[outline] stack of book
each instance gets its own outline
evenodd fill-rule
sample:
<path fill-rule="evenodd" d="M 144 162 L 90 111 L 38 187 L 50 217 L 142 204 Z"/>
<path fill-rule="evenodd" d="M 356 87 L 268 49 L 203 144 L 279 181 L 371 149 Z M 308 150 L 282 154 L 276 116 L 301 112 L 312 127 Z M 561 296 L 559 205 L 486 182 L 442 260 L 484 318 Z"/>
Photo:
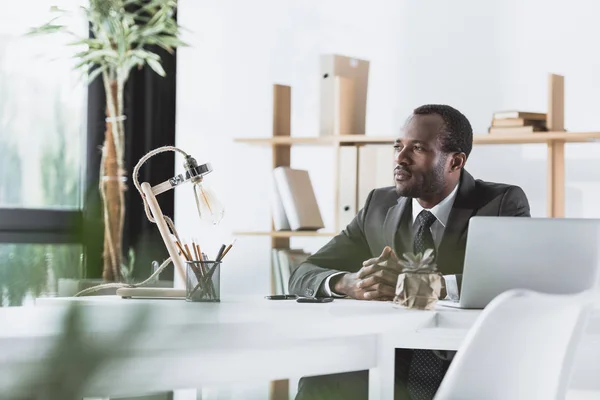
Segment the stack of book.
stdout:
<path fill-rule="evenodd" d="M 548 130 L 546 125 L 547 115 L 546 113 L 515 111 L 502 111 L 494 113 L 491 126 L 489 129 L 489 134 L 519 134 L 526 133 L 543 132 Z"/>

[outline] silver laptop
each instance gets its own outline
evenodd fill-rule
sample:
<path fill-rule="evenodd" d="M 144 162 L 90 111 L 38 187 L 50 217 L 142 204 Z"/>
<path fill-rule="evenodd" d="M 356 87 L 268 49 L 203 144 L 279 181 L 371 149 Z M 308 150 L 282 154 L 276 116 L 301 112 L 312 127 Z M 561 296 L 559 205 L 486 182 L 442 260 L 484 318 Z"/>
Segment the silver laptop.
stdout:
<path fill-rule="evenodd" d="M 576 293 L 598 285 L 600 278 L 600 219 L 536 218 L 506 217 L 472 217 L 469 224 L 460 297 L 459 301 L 439 300 L 440 305 L 460 308 L 483 309 L 492 299 L 506 290 L 518 288 L 534 290 L 547 293 L 560 294 Z"/>

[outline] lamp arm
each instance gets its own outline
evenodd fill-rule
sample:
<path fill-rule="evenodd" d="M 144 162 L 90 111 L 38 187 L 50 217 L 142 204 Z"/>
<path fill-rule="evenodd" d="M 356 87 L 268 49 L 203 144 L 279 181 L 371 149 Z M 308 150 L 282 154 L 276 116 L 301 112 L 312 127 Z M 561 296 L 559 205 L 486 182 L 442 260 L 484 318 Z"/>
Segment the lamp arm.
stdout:
<path fill-rule="evenodd" d="M 174 224 L 170 217 L 163 214 L 155 196 L 167 190 L 180 183 L 179 181 L 185 181 L 185 177 L 179 176 L 172 179 L 176 184 L 173 184 L 168 181 L 158 185 L 159 189 L 156 191 L 149 183 L 145 182 L 140 185 L 138 178 L 140 167 L 153 156 L 163 152 L 172 151 L 182 153 L 186 159 L 191 158 L 188 154 L 179 148 L 172 146 L 163 146 L 151 151 L 141 158 L 136 165 L 133 172 L 133 177 L 134 183 L 143 201 L 146 214 L 148 220 L 157 225 L 162 238 L 172 261 L 182 278 L 185 279 L 185 267 L 182 261 L 178 256 L 178 252 L 169 236 L 169 232 L 173 234 L 178 242 L 182 243 Z M 202 167 L 195 166 L 193 172 L 199 172 L 203 173 L 210 172 Z M 168 185 L 168 188 L 163 187 Z"/>
<path fill-rule="evenodd" d="M 185 266 L 182 260 L 178 255 L 178 251 L 175 245 L 169 235 L 169 228 L 179 242 L 181 242 L 174 225 L 166 226 L 170 223 L 167 222 L 168 217 L 164 216 L 161 210 L 157 200 L 152 191 L 151 185 L 145 181 L 142 185 L 142 190 L 145 195 L 145 200 L 148 201 L 152 213 L 156 218 L 156 224 L 172 261 L 182 278 L 185 279 Z"/>
<path fill-rule="evenodd" d="M 141 167 L 148 159 L 157 154 L 168 151 L 179 152 L 187 158 L 188 154 L 182 150 L 176 147 L 172 146 L 164 146 L 153 150 L 148 153 L 139 160 L 135 167 L 133 171 L 133 176 L 134 184 L 140 195 L 143 201 L 145 210 L 147 217 L 151 222 L 156 223 L 151 213 L 147 202 L 146 197 L 141 188 L 141 186 L 138 180 L 139 170 Z M 174 224 L 168 216 L 164 216 L 166 220 L 175 235 Z"/>

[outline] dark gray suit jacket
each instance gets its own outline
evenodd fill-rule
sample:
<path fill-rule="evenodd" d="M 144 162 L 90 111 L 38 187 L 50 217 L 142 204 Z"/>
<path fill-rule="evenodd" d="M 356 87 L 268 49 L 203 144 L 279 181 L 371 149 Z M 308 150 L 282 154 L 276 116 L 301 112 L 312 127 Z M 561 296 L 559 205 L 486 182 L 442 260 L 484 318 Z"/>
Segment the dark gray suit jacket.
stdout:
<path fill-rule="evenodd" d="M 412 236 L 411 232 L 412 214 L 412 199 L 398 196 L 394 187 L 386 187 L 371 191 L 364 206 L 346 228 L 296 269 L 290 278 L 289 287 L 290 293 L 302 296 L 326 296 L 322 286 L 328 276 L 339 271 L 356 272 L 362 267 L 362 262 L 370 258 L 379 256 L 385 246 L 393 247 L 400 258 L 403 252 L 412 251 Z M 462 274 L 469 218 L 475 216 L 530 216 L 529 203 L 524 191 L 518 186 L 476 180 L 464 169 L 461 175 L 459 188 L 441 241 L 437 253 L 436 262 L 439 270 L 443 275 Z"/>

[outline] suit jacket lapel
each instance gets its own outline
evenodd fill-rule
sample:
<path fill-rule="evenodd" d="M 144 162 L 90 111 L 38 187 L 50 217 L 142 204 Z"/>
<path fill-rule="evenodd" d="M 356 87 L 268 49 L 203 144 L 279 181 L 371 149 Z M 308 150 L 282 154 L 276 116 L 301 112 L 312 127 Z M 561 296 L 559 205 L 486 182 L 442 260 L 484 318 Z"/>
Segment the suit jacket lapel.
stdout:
<path fill-rule="evenodd" d="M 476 210 L 473 193 L 475 186 L 475 180 L 466 170 L 462 170 L 459 189 L 447 222 L 442 240 L 440 244 L 438 253 L 440 261 L 446 259 L 451 259 L 450 255 L 457 249 L 459 240 L 467 229 L 469 220 Z"/>
<path fill-rule="evenodd" d="M 402 253 L 409 248 L 411 241 L 410 235 L 407 234 L 399 229 L 405 212 L 412 207 L 406 207 L 411 204 L 408 198 L 400 197 L 395 205 L 388 210 L 383 227 L 385 242 L 385 244 L 395 250 L 396 254 L 400 257 Z M 401 245 L 403 249 L 399 249 L 395 244 Z"/>

